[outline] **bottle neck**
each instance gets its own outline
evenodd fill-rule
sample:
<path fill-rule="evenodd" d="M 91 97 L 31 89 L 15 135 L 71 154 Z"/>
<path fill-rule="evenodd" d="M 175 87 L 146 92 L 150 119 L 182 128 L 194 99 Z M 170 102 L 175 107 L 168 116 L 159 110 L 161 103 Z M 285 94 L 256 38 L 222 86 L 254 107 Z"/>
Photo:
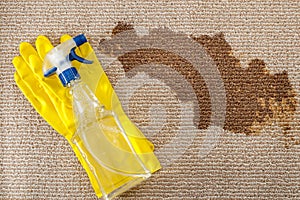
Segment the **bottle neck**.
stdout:
<path fill-rule="evenodd" d="M 67 87 L 67 86 L 70 82 L 75 80 L 80 79 L 80 76 L 76 68 L 70 65 L 69 68 L 65 69 L 66 70 L 61 71 L 61 69 L 59 69 L 58 76 L 60 80 L 63 85 L 63 86 Z"/>
<path fill-rule="evenodd" d="M 66 87 L 71 88 L 80 83 L 81 83 L 81 78 L 76 78 L 78 79 L 72 80 L 66 85 Z"/>

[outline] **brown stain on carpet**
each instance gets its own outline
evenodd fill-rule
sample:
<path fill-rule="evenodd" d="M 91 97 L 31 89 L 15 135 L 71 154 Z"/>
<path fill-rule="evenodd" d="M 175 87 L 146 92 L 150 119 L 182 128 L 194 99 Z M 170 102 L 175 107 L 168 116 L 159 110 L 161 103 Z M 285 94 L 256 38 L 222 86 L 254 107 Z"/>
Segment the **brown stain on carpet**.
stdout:
<path fill-rule="evenodd" d="M 292 119 L 296 109 L 296 104 L 295 93 L 288 78 L 288 73 L 284 71 L 280 73 L 270 74 L 263 60 L 255 59 L 250 61 L 248 68 L 244 69 L 242 68 L 238 59 L 233 56 L 231 46 L 227 43 L 222 33 L 211 37 L 207 35 L 197 37 L 191 36 L 194 40 L 203 45 L 207 52 L 212 58 L 221 74 L 225 86 L 227 105 L 224 129 L 237 133 L 244 133 L 250 135 L 258 135 L 265 126 L 274 124 L 278 125 L 282 128 L 285 139 L 289 144 L 299 144 L 299 140 L 295 139 L 295 134 L 290 134 Z M 200 119 L 196 124 L 201 130 L 209 127 L 211 111 L 209 93 L 204 81 L 198 71 L 194 69 L 192 65 L 182 58 L 169 52 L 157 49 L 143 49 L 125 54 L 118 58 L 122 64 L 126 72 L 135 67 L 142 64 L 157 63 L 168 65 L 184 76 L 187 81 L 191 84 L 197 96 L 200 109 Z M 119 22 L 112 32 L 113 36 L 123 31 L 135 29 L 132 25 L 127 23 Z"/>
<path fill-rule="evenodd" d="M 287 70 L 280 73 L 272 74 L 267 70 L 265 62 L 263 60 L 257 59 L 251 60 L 246 69 L 242 68 L 239 60 L 232 55 L 232 48 L 226 41 L 223 34 L 218 34 L 212 37 L 206 35 L 198 37 L 192 37 L 198 42 L 204 46 L 208 54 L 212 57 L 220 72 L 225 85 L 227 102 L 226 119 L 224 129 L 227 130 L 238 133 L 255 134 L 259 134 L 264 126 L 271 125 L 275 123 L 281 127 L 283 131 L 283 134 L 288 135 L 291 127 L 292 118 L 296 110 L 296 95 L 289 81 Z M 295 144 L 299 144 L 299 141 L 295 141 L 294 137 L 290 136 L 290 140 L 295 142 Z"/>
<path fill-rule="evenodd" d="M 210 122 L 211 110 L 211 104 L 209 96 L 209 92 L 205 83 L 203 79 L 197 70 L 188 62 L 177 55 L 170 52 L 167 52 L 163 50 L 155 49 L 143 49 L 124 54 L 118 58 L 123 65 L 125 72 L 128 72 L 136 66 L 153 63 L 162 64 L 166 65 L 174 69 L 185 77 L 186 80 L 190 83 L 194 90 L 197 97 L 198 102 L 202 102 L 199 104 L 200 114 L 200 120 L 196 124 L 199 129 L 204 129 L 208 127 Z"/>
<path fill-rule="evenodd" d="M 200 129 L 204 129 L 208 127 L 210 123 L 211 111 L 211 105 L 209 93 L 208 89 L 203 79 L 200 74 L 193 66 L 193 65 L 174 53 L 158 49 L 140 49 L 140 50 L 129 52 L 117 58 L 122 64 L 126 73 L 136 66 L 152 63 L 163 64 L 168 66 L 174 69 L 178 72 L 183 75 L 193 88 L 198 100 L 199 104 L 200 113 L 199 120 L 194 124 Z M 123 22 L 119 22 L 117 26 L 112 30 L 112 35 L 115 35 L 124 31 L 128 30 L 132 30 L 135 28 L 131 25 Z"/>

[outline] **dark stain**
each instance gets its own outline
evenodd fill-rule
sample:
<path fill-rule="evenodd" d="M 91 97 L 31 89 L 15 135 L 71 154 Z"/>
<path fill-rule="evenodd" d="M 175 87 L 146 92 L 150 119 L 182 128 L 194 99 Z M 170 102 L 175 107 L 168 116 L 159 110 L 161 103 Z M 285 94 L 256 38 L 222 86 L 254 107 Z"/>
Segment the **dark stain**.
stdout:
<path fill-rule="evenodd" d="M 118 58 L 122 64 L 126 73 L 135 67 L 143 64 L 147 64 L 151 63 L 162 64 L 166 65 L 174 69 L 185 77 L 186 80 L 190 83 L 194 90 L 198 100 L 199 104 L 200 113 L 200 117 L 199 121 L 195 122 L 199 129 L 203 129 L 207 128 L 210 123 L 211 109 L 211 104 L 209 96 L 209 92 L 205 83 L 203 79 L 197 70 L 193 66 L 193 65 L 188 62 L 177 55 L 172 53 L 157 49 L 143 49 L 135 51 L 123 55 Z"/>
<path fill-rule="evenodd" d="M 226 119 L 224 129 L 237 133 L 256 134 L 266 125 L 270 124 L 274 121 L 276 121 L 286 135 L 291 128 L 289 123 L 291 118 L 294 114 L 296 107 L 295 93 L 289 81 L 287 70 L 273 75 L 269 73 L 263 60 L 257 59 L 251 60 L 246 69 L 241 68 L 239 60 L 232 55 L 232 49 L 225 39 L 223 34 L 218 34 L 212 37 L 206 35 L 198 37 L 192 37 L 198 42 L 203 45 L 210 56 L 212 57 L 220 72 L 225 85 L 227 101 Z"/>
<path fill-rule="evenodd" d="M 131 52 L 118 57 L 118 59 L 122 64 L 125 72 L 127 72 L 139 65 L 152 63 L 163 64 L 168 66 L 174 69 L 185 77 L 185 78 L 192 86 L 197 97 L 198 102 L 202 102 L 198 104 L 200 109 L 199 118 L 194 124 L 200 129 L 205 129 L 209 126 L 210 122 L 211 112 L 211 105 L 209 93 L 208 89 L 203 79 L 197 70 L 193 66 L 192 64 L 186 61 L 186 60 L 175 54 L 158 49 L 142 49 L 135 51 Z M 134 28 L 132 25 L 124 22 L 118 22 L 117 26 L 113 29 L 112 34 L 113 36 L 123 31 L 133 30 Z"/>
<path fill-rule="evenodd" d="M 244 133 L 250 135 L 258 134 L 267 125 L 271 125 L 274 121 L 281 127 L 288 143 L 299 144 L 299 141 L 294 138 L 293 134 L 289 134 L 291 127 L 291 120 L 296 109 L 295 93 L 288 78 L 288 73 L 284 71 L 280 73 L 270 74 L 264 61 L 259 59 L 251 60 L 246 69 L 241 68 L 240 61 L 232 55 L 232 48 L 226 41 L 223 33 L 212 36 L 205 35 L 198 37 L 191 36 L 194 40 L 203 45 L 207 52 L 212 57 L 220 72 L 225 86 L 227 102 L 226 118 L 225 122 L 224 129 L 237 133 Z M 191 84 L 197 96 L 199 102 L 200 112 L 200 120 L 194 123 L 201 129 L 208 128 L 210 121 L 211 110 L 208 90 L 200 74 L 195 70 L 191 64 L 182 58 L 169 52 L 157 49 L 142 49 L 125 54 L 118 58 L 122 64 L 126 72 L 138 65 L 150 63 L 156 63 L 168 65 L 184 76 L 187 81 Z M 113 36 L 123 31 L 132 30 L 134 26 L 123 22 L 119 22 L 112 32 Z"/>
<path fill-rule="evenodd" d="M 113 28 L 112 32 L 112 36 L 113 36 L 124 31 L 132 30 L 134 29 L 133 25 L 125 22 L 118 22 L 118 24 Z"/>

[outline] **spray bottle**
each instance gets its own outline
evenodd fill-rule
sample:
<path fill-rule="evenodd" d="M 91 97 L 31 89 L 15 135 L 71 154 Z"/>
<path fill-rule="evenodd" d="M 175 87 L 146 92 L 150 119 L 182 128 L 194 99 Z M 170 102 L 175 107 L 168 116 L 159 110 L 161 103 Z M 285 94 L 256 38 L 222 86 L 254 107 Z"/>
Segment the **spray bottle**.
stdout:
<path fill-rule="evenodd" d="M 130 184 L 119 186 L 116 190 L 112 191 L 106 189 L 101 182 L 101 177 L 98 178 L 99 182 L 99 186 L 102 192 L 102 199 L 110 199 L 125 191 L 134 185 L 151 176 L 151 172 L 146 167 L 137 154 L 130 141 L 116 114 L 112 111 L 107 109 L 101 104 L 93 93 L 85 83 L 81 81 L 80 76 L 76 68 L 72 66 L 71 61 L 75 60 L 82 63 L 90 64 L 94 61 L 87 60 L 75 54 L 75 49 L 87 41 L 86 37 L 82 34 L 81 34 L 57 46 L 48 53 L 45 58 L 43 68 L 45 77 L 48 77 L 56 73 L 58 76 L 63 86 L 69 88 L 73 99 L 73 109 L 76 122 L 76 131 L 74 134 L 72 141 L 76 145 L 81 143 L 96 162 L 104 168 L 121 176 L 129 177 L 132 181 Z M 116 138 L 121 138 L 126 141 L 128 151 L 118 148 L 118 141 L 110 140 L 108 139 L 107 130 L 109 130 L 109 134 Z M 118 130 L 114 128 L 110 129 L 103 122 L 109 118 L 113 118 Z"/>

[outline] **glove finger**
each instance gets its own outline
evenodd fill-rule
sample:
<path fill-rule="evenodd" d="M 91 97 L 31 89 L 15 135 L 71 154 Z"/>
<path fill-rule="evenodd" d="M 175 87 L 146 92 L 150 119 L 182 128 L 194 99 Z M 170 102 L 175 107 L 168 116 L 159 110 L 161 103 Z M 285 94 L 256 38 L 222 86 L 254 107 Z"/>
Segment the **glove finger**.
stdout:
<path fill-rule="evenodd" d="M 28 88 L 28 87 L 25 83 L 21 77 L 18 73 L 17 70 L 14 75 L 14 79 L 17 85 L 25 96 L 29 101 L 30 103 L 34 104 L 35 109 L 37 110 L 41 110 L 42 106 L 42 104 L 34 97 L 33 96 L 32 90 Z"/>
<path fill-rule="evenodd" d="M 32 68 L 28 67 L 30 66 L 30 64 L 28 65 L 22 56 L 16 56 L 13 60 L 12 62 L 22 80 L 23 80 L 28 83 L 26 84 L 30 87 L 29 88 L 36 87 L 43 88 L 41 80 L 37 75 L 36 73 L 32 73 Z M 32 62 L 32 57 L 36 56 L 37 57 L 36 55 L 33 55 L 29 56 L 29 63 Z M 35 88 L 32 92 L 33 93 L 38 93 L 38 90 L 37 92 Z M 41 92 L 45 93 L 44 91 Z"/>
<path fill-rule="evenodd" d="M 33 71 L 36 76 L 41 80 L 43 79 L 43 75 L 42 66 L 43 65 L 42 61 L 38 55 L 37 55 L 34 54 L 29 56 L 29 65 Z"/>
<path fill-rule="evenodd" d="M 37 50 L 39 56 L 42 62 L 43 62 L 44 59 L 47 53 L 52 49 L 53 49 L 53 45 L 52 44 L 48 38 L 42 35 L 39 35 L 35 43 Z"/>
<path fill-rule="evenodd" d="M 24 87 L 20 87 L 20 88 L 26 96 L 27 94 L 31 94 L 35 96 L 35 97 L 33 100 L 41 102 L 41 104 L 44 104 L 44 99 L 40 97 L 48 97 L 43 88 L 41 81 L 35 76 L 31 73 L 24 74 L 22 75 L 23 70 L 18 70 L 15 74 L 15 81 L 18 83 L 23 82 L 21 83 L 25 83 L 21 85 Z M 27 66 L 25 62 L 22 58 L 23 57 L 19 56 L 13 59 L 13 64 L 16 68 L 20 69 L 21 67 L 22 69 Z M 25 88 L 24 91 L 22 88 Z M 39 109 L 41 108 L 39 107 L 38 107 Z M 25 86 L 26 84 L 26 88 Z"/>
<path fill-rule="evenodd" d="M 32 55 L 38 55 L 37 51 L 34 48 L 31 44 L 26 42 L 22 42 L 20 45 L 20 54 L 24 60 L 27 64 L 29 66 L 30 66 L 29 61 L 29 57 Z"/>
<path fill-rule="evenodd" d="M 33 73 L 32 73 L 30 68 L 26 62 L 23 58 L 22 56 L 16 56 L 13 60 L 12 62 L 16 70 L 22 79 L 25 79 L 29 77 L 33 77 Z"/>
<path fill-rule="evenodd" d="M 36 55 L 31 55 L 29 58 L 29 62 L 33 69 L 35 69 L 35 75 L 41 80 L 45 81 L 49 81 L 55 85 L 52 86 L 62 86 L 60 85 L 59 85 L 59 81 L 57 77 L 58 76 L 47 77 L 47 79 L 45 78 L 44 77 L 42 69 L 42 61 L 40 57 Z M 51 82 L 52 79 L 53 81 Z M 56 84 L 55 82 L 56 80 Z"/>
<path fill-rule="evenodd" d="M 60 39 L 60 43 L 62 43 L 68 40 L 72 39 L 73 38 L 69 35 L 67 34 L 63 34 L 65 35 L 62 35 Z"/>

